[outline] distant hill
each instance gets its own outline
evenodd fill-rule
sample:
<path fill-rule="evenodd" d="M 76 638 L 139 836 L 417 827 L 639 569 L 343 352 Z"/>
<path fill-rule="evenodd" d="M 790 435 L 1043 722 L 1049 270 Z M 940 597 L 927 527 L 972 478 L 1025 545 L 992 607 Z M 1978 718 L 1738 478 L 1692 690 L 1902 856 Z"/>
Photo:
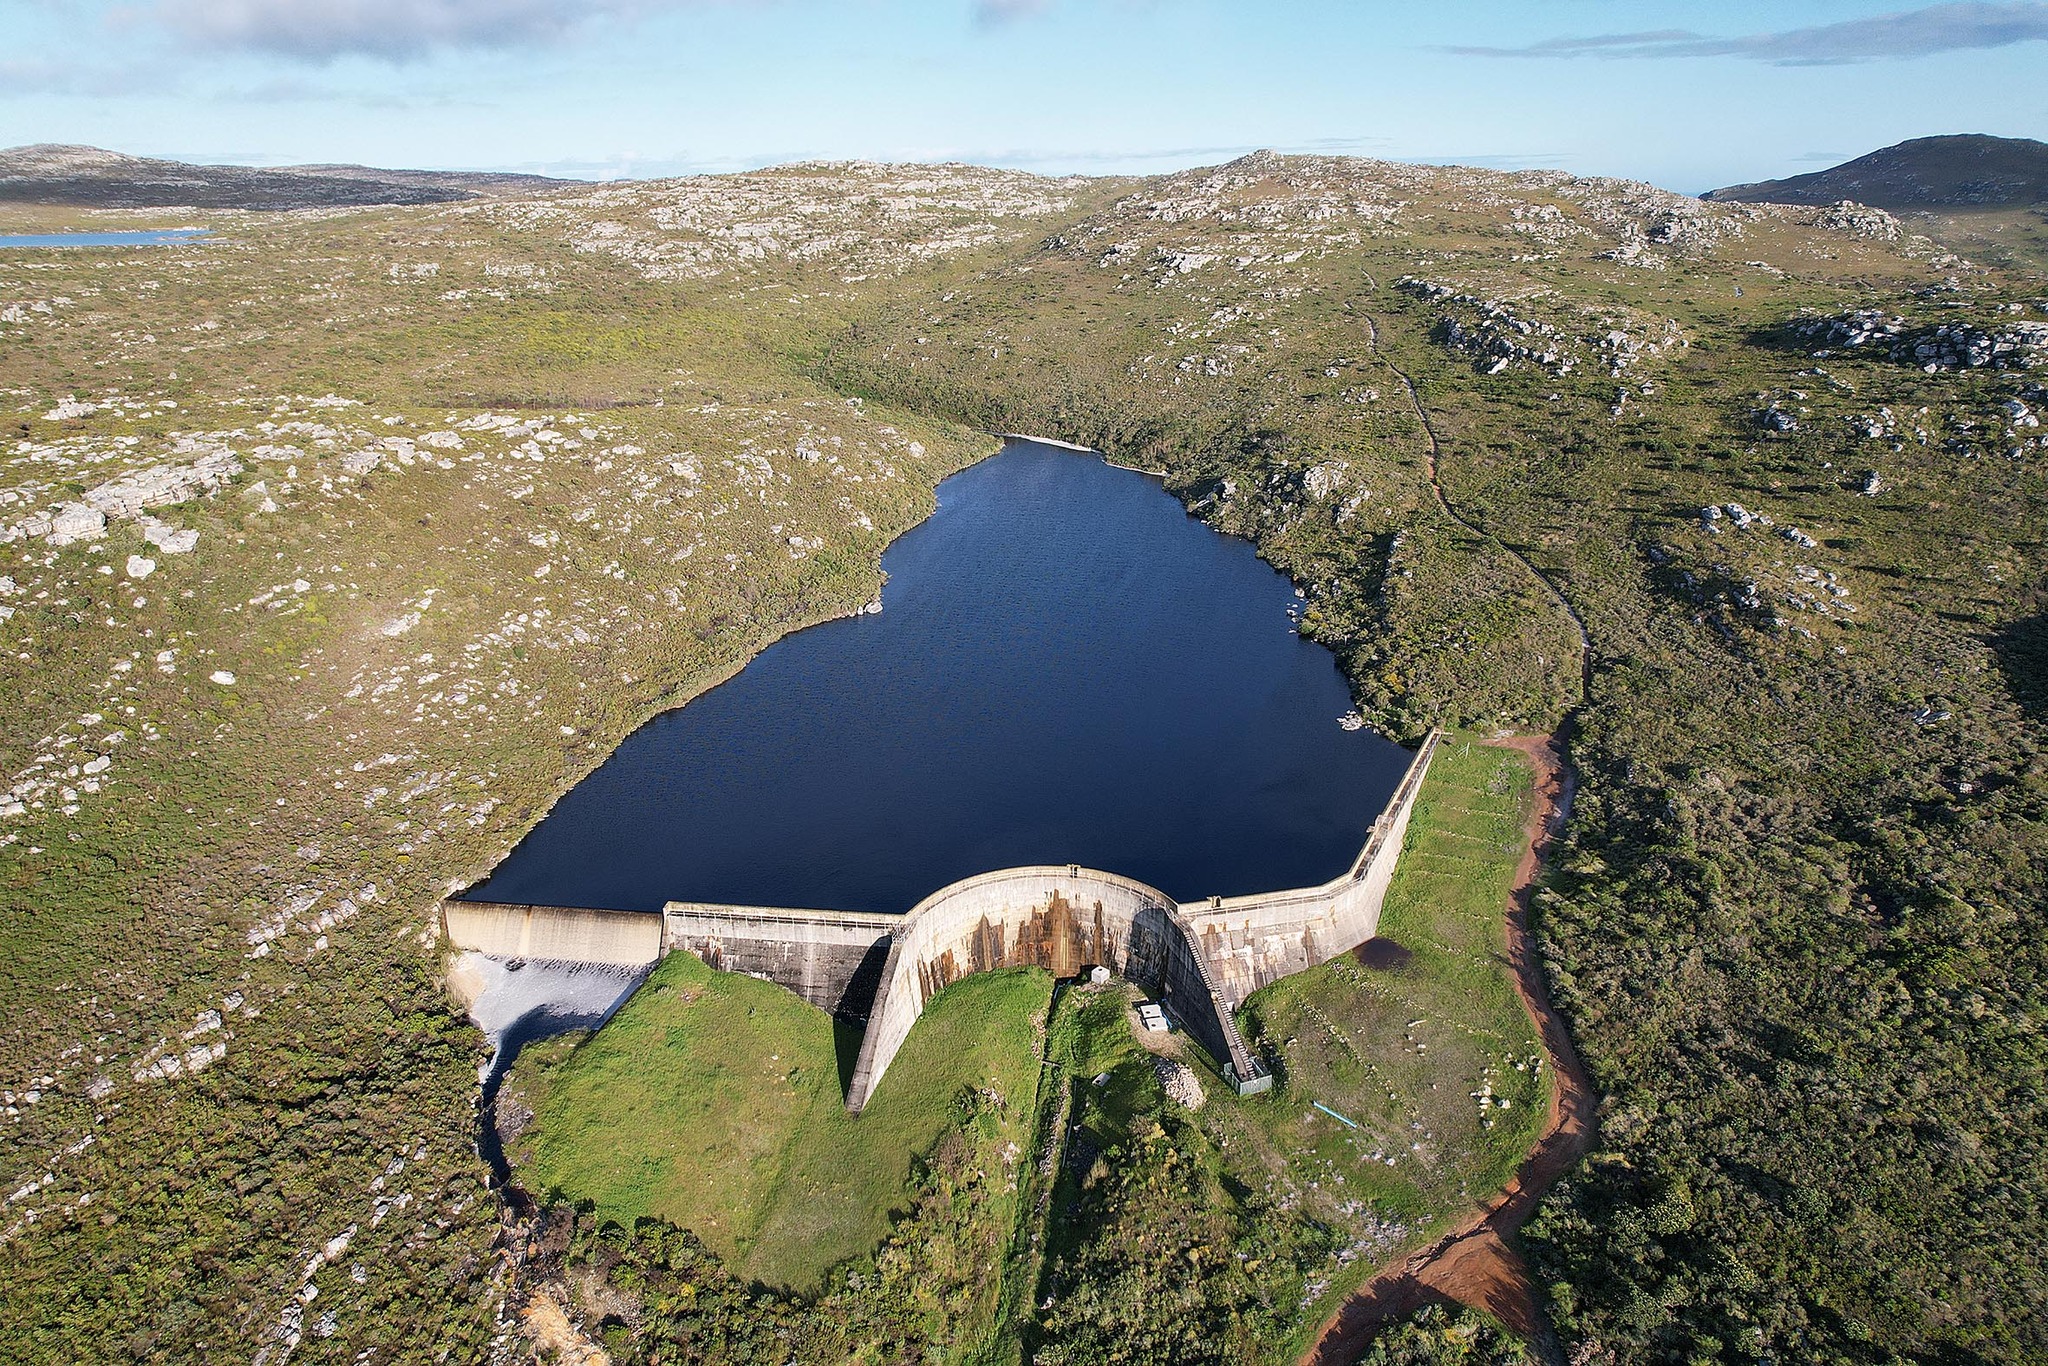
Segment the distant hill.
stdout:
<path fill-rule="evenodd" d="M 1709 200 L 1819 205 L 1847 199 L 1889 210 L 2022 207 L 2048 203 L 2048 142 L 1977 134 L 1964 134 L 1911 139 L 1819 172 L 1714 190 L 1702 197 Z"/>
<path fill-rule="evenodd" d="M 168 160 L 135 157 L 92 147 L 44 144 L 0 150 L 0 202 L 131 208 L 164 207 L 229 208 L 260 210 L 448 202 L 492 194 L 527 193 L 569 183 L 536 176 L 459 172 L 385 170 L 355 166 L 299 166 L 268 168 L 197 165 Z"/>
<path fill-rule="evenodd" d="M 377 168 L 343 164 L 312 164 L 271 168 L 276 171 L 302 177 L 372 182 L 382 185 L 458 191 L 466 195 L 529 192 L 583 183 L 529 174 Z"/>

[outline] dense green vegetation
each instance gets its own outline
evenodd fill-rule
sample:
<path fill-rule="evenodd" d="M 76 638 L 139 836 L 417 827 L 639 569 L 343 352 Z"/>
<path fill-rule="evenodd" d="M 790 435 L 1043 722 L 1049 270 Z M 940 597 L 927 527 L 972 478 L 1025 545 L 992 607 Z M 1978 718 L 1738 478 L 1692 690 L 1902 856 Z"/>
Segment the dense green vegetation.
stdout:
<path fill-rule="evenodd" d="M 969 1088 L 946 1118 L 942 1136 L 897 1198 L 905 1208 L 883 1246 L 840 1267 L 822 1296 L 798 1300 L 752 1288 L 694 1236 L 664 1222 L 614 1223 L 558 1205 L 542 1218 L 533 1244 L 541 1275 L 529 1277 L 530 1294 L 560 1299 L 583 1323 L 622 1322 L 601 1340 L 625 1360 L 653 1360 L 680 1349 L 686 1360 L 746 1363 L 773 1339 L 794 1361 L 1095 1362 L 1236 1362 L 1277 1359 L 1275 1347 L 1295 1336 L 1307 1279 L 1333 1250 L 1335 1231 L 1246 1194 L 1210 1132 L 1164 1095 L 1147 1051 L 1135 1041 L 1128 989 L 1069 990 L 1057 1005 L 1044 1043 L 1053 1093 L 1036 1117 L 1046 1121 L 1022 1151 L 1014 1144 L 1016 1109 Z M 974 977 L 941 993 L 956 1007 Z M 906 1049 L 928 1047 L 921 1018 Z M 1022 1001 L 988 1001 L 1013 1017 Z M 1232 1103 L 1227 1090 L 1207 1108 Z"/>
<path fill-rule="evenodd" d="M 1377 1336 L 1359 1366 L 1524 1366 L 1532 1359 L 1525 1347 L 1500 1325 L 1469 1309 L 1448 1310 L 1432 1304 Z"/>
<path fill-rule="evenodd" d="M 778 1294 L 735 1275 L 692 1234 L 650 1217 L 626 1226 L 559 1204 L 541 1211 L 528 1230 L 519 1296 L 535 1355 L 583 1351 L 593 1341 L 622 1363 L 696 1362 L 873 1363 L 1005 1363 L 1017 1360 L 1011 1303 L 997 1280 L 1011 1226 L 1001 1216 L 1015 1199 L 1016 1181 L 1007 1161 L 1009 1114 L 984 1095 L 969 1089 L 938 1145 L 921 1161 L 904 1196 L 905 1208 L 885 1243 L 847 1265 L 822 1297 L 805 1300 Z"/>

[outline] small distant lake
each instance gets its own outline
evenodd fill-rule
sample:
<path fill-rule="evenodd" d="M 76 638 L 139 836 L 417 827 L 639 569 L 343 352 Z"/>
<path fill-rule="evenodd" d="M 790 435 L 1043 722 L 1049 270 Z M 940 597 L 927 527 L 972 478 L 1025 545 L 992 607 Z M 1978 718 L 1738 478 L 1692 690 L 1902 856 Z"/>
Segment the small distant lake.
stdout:
<path fill-rule="evenodd" d="M 69 232 L 34 234 L 0 234 L 0 248 L 89 247 L 170 245 L 198 240 L 210 235 L 207 229 L 168 229 L 160 230 L 99 232 Z"/>
<path fill-rule="evenodd" d="M 1100 456 L 1014 440 L 1000 453 L 942 482 L 936 512 L 885 551 L 884 611 L 811 627 L 775 643 L 726 683 L 644 725 L 559 803 L 471 897 L 520 903 L 656 910 L 669 900 L 899 913 L 959 877 L 1015 865 L 1073 863 L 1135 877 L 1182 901 L 1315 884 L 1346 870 L 1406 768 L 1409 752 L 1375 734 L 1340 726 L 1352 703 L 1332 654 L 1293 633 L 1294 590 L 1245 543 L 1193 519 L 1155 478 L 1109 466 Z"/>

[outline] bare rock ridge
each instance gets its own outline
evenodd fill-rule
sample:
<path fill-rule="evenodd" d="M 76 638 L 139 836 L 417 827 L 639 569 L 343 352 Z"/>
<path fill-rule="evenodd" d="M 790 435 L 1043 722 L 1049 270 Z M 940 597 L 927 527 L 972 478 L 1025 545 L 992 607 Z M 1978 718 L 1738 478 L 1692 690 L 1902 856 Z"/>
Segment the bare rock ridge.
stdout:
<path fill-rule="evenodd" d="M 0 201 L 116 208 L 184 207 L 259 210 L 440 203 L 503 195 L 530 195 L 581 183 L 513 173 L 417 170 L 322 164 L 256 168 L 195 164 L 129 155 L 86 146 L 40 144 L 0 150 Z M 1816 173 L 1714 189 L 1700 197 L 1709 201 L 1826 206 L 1849 200 L 1883 209 L 2002 208 L 2048 205 L 2048 143 L 1973 133 L 1910 139 Z M 1283 164 L 1275 154 L 1261 150 L 1219 169 L 1257 174 Z"/>
<path fill-rule="evenodd" d="M 399 170 L 327 165 L 262 168 L 199 165 L 132 156 L 91 147 L 44 144 L 0 150 L 0 202 L 54 204 L 115 208 L 189 207 L 264 210 L 449 202 L 505 193 L 530 194 L 567 183 L 537 176 L 490 173 Z"/>
<path fill-rule="evenodd" d="M 2048 142 L 1977 134 L 1958 134 L 1908 140 L 1827 169 L 1803 175 L 1712 190 L 1702 197 L 1712 201 L 1828 205 L 1847 199 L 1883 209 L 2006 208 L 2048 204 Z"/>

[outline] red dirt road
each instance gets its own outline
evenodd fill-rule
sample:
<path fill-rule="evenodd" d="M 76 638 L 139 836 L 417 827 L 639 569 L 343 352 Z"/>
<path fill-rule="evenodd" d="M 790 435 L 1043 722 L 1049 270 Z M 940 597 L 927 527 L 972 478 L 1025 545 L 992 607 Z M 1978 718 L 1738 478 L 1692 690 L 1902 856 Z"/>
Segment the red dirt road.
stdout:
<path fill-rule="evenodd" d="M 1548 997 L 1534 940 L 1528 928 L 1529 904 L 1541 860 L 1569 812 L 1574 788 L 1551 736 L 1511 737 L 1494 743 L 1526 753 L 1537 768 L 1534 805 L 1506 916 L 1508 957 L 1523 1004 L 1537 1027 L 1556 1085 L 1542 1136 L 1507 1186 L 1439 1240 L 1379 1274 L 1340 1305 L 1302 1361 L 1302 1366 L 1344 1366 L 1357 1360 L 1381 1326 L 1431 1302 L 1457 1302 L 1487 1311 L 1550 1355 L 1556 1351 L 1526 1264 L 1512 1240 L 1549 1186 L 1580 1160 L 1592 1138 L 1596 1101 L 1590 1082 Z"/>

